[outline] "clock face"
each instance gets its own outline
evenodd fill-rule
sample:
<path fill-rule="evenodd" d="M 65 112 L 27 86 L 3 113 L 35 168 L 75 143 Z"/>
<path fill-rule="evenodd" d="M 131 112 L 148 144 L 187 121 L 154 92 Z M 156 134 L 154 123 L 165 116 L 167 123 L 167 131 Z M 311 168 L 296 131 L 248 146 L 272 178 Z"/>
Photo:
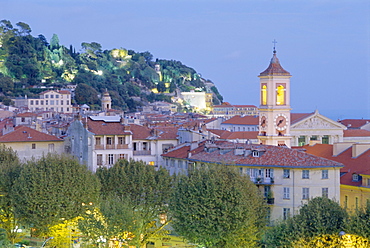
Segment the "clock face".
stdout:
<path fill-rule="evenodd" d="M 263 116 L 262 115 L 260 124 L 262 128 L 265 128 L 266 126 L 266 118 L 267 117 Z"/>
<path fill-rule="evenodd" d="M 275 117 L 275 126 L 277 130 L 281 131 L 286 129 L 287 127 L 287 119 L 284 114 L 280 114 Z"/>

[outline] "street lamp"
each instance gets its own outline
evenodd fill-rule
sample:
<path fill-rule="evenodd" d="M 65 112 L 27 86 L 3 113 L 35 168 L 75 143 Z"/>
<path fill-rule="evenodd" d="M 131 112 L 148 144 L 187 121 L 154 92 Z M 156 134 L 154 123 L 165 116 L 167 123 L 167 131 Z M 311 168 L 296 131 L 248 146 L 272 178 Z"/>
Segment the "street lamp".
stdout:
<path fill-rule="evenodd" d="M 46 239 L 43 243 L 41 247 L 41 248 L 45 246 L 46 243 L 50 240 L 54 238 L 55 237 L 50 237 Z"/>

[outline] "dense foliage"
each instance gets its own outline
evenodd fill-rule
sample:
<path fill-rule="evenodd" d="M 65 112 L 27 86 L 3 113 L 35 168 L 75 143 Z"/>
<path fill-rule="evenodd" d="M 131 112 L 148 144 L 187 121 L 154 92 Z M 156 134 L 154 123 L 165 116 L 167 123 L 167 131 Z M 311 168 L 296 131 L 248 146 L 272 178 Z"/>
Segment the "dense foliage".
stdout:
<path fill-rule="evenodd" d="M 184 175 L 178 177 L 170 207 L 173 218 L 173 226 L 176 231 L 187 239 L 195 243 L 201 244 L 205 247 L 258 247 L 258 242 L 265 226 L 266 214 L 266 206 L 260 192 L 247 176 L 242 175 L 235 170 L 227 166 L 214 164 L 209 165 L 205 164 L 200 167 L 195 169 L 188 176 Z"/>
<path fill-rule="evenodd" d="M 29 161 L 25 164 L 18 179 L 12 188 L 12 196 L 14 203 L 16 215 L 20 217 L 23 223 L 25 223 L 36 228 L 39 233 L 44 234 L 48 231 L 51 226 L 58 224 L 64 220 L 69 220 L 79 216 L 85 211 L 81 203 L 97 201 L 100 188 L 100 184 L 95 175 L 90 172 L 85 165 L 81 165 L 77 160 L 66 156 L 50 155 L 40 158 L 42 159 Z"/>
<path fill-rule="evenodd" d="M 81 42 L 81 52 L 77 52 L 72 45 L 68 48 L 60 44 L 59 38 L 55 33 L 49 43 L 42 34 L 34 38 L 31 34 L 31 28 L 26 23 L 18 22 L 15 28 L 9 20 L 1 20 L 0 25 L 0 91 L 3 95 L 1 100 L 6 104 L 10 104 L 10 97 L 27 95 L 31 97 L 38 93 L 34 88 L 48 87 L 61 88 L 69 84 L 79 84 L 83 83 L 91 87 L 88 92 L 93 94 L 90 99 L 81 91 L 76 91 L 76 103 L 81 104 L 96 104 L 97 93 L 101 94 L 107 89 L 112 96 L 113 107 L 125 110 L 133 110 L 142 103 L 136 99 L 144 101 L 170 100 L 170 97 L 176 95 L 176 89 L 183 91 L 188 91 L 192 89 L 199 91 L 215 92 L 214 97 L 218 103 L 222 98 L 215 87 L 209 88 L 205 82 L 195 70 L 182 64 L 181 62 L 172 60 L 159 60 L 153 61 L 153 55 L 148 52 L 137 52 L 123 48 L 107 50 L 103 50 L 101 45 L 96 42 Z"/>
<path fill-rule="evenodd" d="M 308 242 L 320 235 L 333 234 L 338 235 L 339 232 L 346 230 L 347 214 L 345 210 L 336 202 L 325 197 L 318 197 L 312 199 L 300 209 L 298 214 L 270 228 L 266 234 L 264 242 L 267 247 L 293 247 L 294 242 Z"/>

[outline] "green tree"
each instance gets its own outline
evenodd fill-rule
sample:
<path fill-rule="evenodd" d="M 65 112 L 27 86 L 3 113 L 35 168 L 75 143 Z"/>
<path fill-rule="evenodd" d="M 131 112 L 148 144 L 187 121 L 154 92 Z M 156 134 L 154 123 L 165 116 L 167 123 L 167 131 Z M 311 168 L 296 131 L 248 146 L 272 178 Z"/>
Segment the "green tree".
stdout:
<path fill-rule="evenodd" d="M 150 238 L 164 235 L 164 229 L 169 222 L 166 218 L 160 219 L 160 215 L 164 217 L 167 213 L 168 203 L 172 190 L 172 178 L 164 168 L 157 170 L 152 166 L 148 165 L 141 161 L 125 160 L 119 160 L 113 167 L 100 169 L 96 172 L 102 184 L 102 196 L 105 196 L 101 210 L 108 223 L 116 223 L 121 233 L 129 233 L 133 238 L 127 241 L 130 245 L 141 247 L 147 243 Z"/>
<path fill-rule="evenodd" d="M 99 102 L 98 92 L 92 87 L 91 86 L 84 83 L 79 83 L 76 88 L 75 91 L 75 99 L 77 104 L 87 104 L 91 105 L 98 104 Z"/>
<path fill-rule="evenodd" d="M 14 207 L 11 198 L 11 192 L 15 182 L 18 178 L 20 174 L 21 170 L 21 164 L 15 152 L 10 148 L 6 148 L 3 144 L 0 148 L 0 229 L 4 229 L 5 238 L 13 244 L 22 240 L 21 239 L 23 234 L 18 232 L 20 224 L 14 213 Z"/>
<path fill-rule="evenodd" d="M 261 235 L 265 225 L 266 213 L 266 207 L 260 192 L 247 176 L 239 174 L 235 169 L 225 165 L 211 164 L 202 164 L 189 174 L 189 176 L 184 175 L 178 176 L 175 187 L 170 206 L 171 213 L 173 217 L 173 226 L 176 231 L 190 241 L 206 247 L 257 247 Z"/>
<path fill-rule="evenodd" d="M 270 229 L 267 233 L 265 238 L 265 242 L 266 247 L 293 247 L 294 242 L 309 242 L 315 236 L 337 234 L 340 232 L 345 230 L 345 225 L 348 216 L 346 212 L 337 202 L 325 197 L 317 197 L 308 201 L 308 203 L 302 206 L 298 214 L 287 220 L 279 223 Z"/>
<path fill-rule="evenodd" d="M 25 223 L 30 225 L 37 229 L 38 233 L 45 235 L 50 227 L 59 223 L 64 220 L 70 220 L 82 214 L 85 210 L 81 203 L 96 202 L 100 189 L 100 185 L 95 175 L 90 172 L 85 165 L 81 165 L 78 161 L 65 155 L 59 155 L 49 154 L 40 159 L 28 161 L 25 165 L 21 173 L 12 190 L 12 196 L 15 206 L 16 213 Z"/>
<path fill-rule="evenodd" d="M 351 215 L 350 215 L 346 230 L 350 233 L 356 234 L 366 238 L 370 240 L 370 201 L 368 201 L 366 207 L 360 209 Z"/>

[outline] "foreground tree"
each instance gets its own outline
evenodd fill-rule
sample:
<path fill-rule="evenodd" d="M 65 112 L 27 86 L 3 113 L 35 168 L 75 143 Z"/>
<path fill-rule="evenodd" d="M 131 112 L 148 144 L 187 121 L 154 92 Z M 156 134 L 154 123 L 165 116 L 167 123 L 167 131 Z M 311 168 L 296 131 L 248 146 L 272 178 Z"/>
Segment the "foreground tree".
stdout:
<path fill-rule="evenodd" d="M 126 160 L 119 160 L 113 167 L 100 169 L 96 172 L 102 184 L 101 211 L 109 229 L 110 237 L 118 237 L 129 245 L 140 247 L 144 246 L 150 238 L 162 236 L 166 233 L 164 229 L 170 220 L 163 217 L 167 215 L 168 201 L 172 192 L 172 178 L 165 169 L 154 170 L 155 168 L 140 161 Z"/>
<path fill-rule="evenodd" d="M 14 183 L 18 178 L 20 174 L 21 170 L 21 164 L 18 158 L 16 153 L 10 148 L 4 146 L 0 146 L 0 229 L 4 230 L 4 238 L 13 244 L 21 241 L 23 233 L 19 232 L 19 228 L 20 224 L 14 213 L 14 207 L 11 200 L 11 193 Z"/>
<path fill-rule="evenodd" d="M 365 238 L 370 239 L 370 201 L 368 201 L 366 207 L 358 210 L 350 216 L 349 221 L 348 221 L 346 230 L 350 233 L 356 234 L 364 237 Z"/>
<path fill-rule="evenodd" d="M 87 169 L 85 165 L 80 165 L 78 161 L 70 157 L 62 155 L 52 155 L 50 154 L 38 160 L 28 161 L 13 188 L 13 198 L 17 215 L 23 219 L 25 223 L 30 225 L 37 229 L 39 234 L 46 234 L 50 227 L 60 223 L 66 220 L 70 220 L 79 216 L 85 211 L 81 203 L 96 202 L 100 188 L 100 184 L 96 177 Z"/>
<path fill-rule="evenodd" d="M 338 235 L 338 233 L 345 230 L 345 225 L 348 216 L 345 210 L 336 202 L 325 197 L 317 197 L 308 201 L 308 203 L 301 208 L 298 214 L 287 220 L 277 224 L 267 232 L 264 242 L 267 247 L 294 247 L 295 242 L 305 243 L 312 241 L 316 236 L 323 235 Z"/>
<path fill-rule="evenodd" d="M 246 175 L 242 175 L 232 168 L 224 165 L 210 164 L 203 164 L 201 167 L 197 168 L 189 174 L 189 176 L 184 175 L 178 176 L 170 206 L 171 212 L 173 216 L 173 226 L 176 231 L 190 241 L 206 247 L 257 247 L 260 236 L 264 229 L 266 217 L 266 207 L 262 196 L 257 188 Z"/>

